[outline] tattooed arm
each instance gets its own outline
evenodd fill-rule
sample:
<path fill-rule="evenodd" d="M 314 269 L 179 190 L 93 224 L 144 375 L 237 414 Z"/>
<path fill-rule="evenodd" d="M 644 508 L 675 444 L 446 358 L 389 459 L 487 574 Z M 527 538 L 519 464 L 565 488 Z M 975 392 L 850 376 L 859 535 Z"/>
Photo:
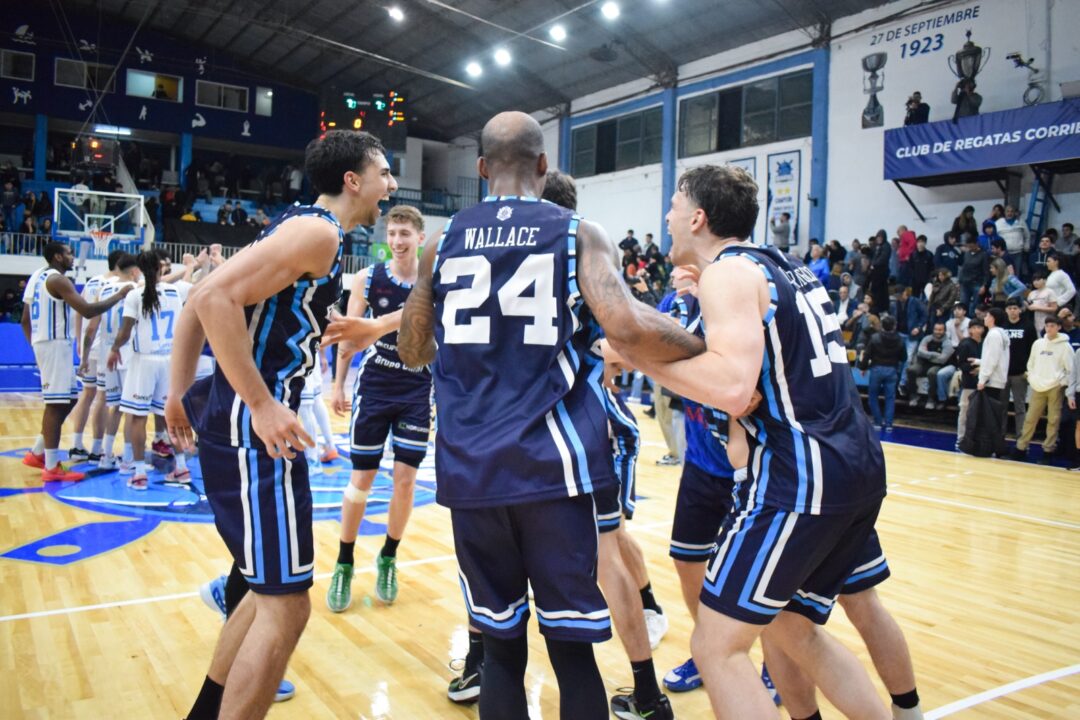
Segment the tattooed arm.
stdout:
<path fill-rule="evenodd" d="M 643 368 L 690 358 L 705 351 L 705 342 L 681 328 L 667 316 L 633 298 L 618 269 L 614 245 L 601 227 L 586 221 L 579 226 L 577 250 L 577 280 L 583 296 L 590 310 L 603 329 L 610 344 L 632 364 Z"/>
<path fill-rule="evenodd" d="M 400 328 L 398 332 L 398 354 L 405 365 L 412 368 L 420 367 L 429 364 L 435 359 L 436 347 L 434 336 L 434 298 L 432 284 L 433 268 L 438 242 L 428 242 L 421 257 L 417 281 L 410 292 L 402 312 Z"/>

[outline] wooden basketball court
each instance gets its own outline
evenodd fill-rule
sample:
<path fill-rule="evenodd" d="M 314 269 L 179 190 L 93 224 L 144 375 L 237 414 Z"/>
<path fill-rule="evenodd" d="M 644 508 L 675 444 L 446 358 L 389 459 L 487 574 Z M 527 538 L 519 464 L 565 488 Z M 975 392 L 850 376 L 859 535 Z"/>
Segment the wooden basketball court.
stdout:
<path fill-rule="evenodd" d="M 887 443 L 890 490 L 878 527 L 894 575 L 879 590 L 908 635 L 927 718 L 1060 718 L 1080 716 L 1080 473 Z M 76 507 L 40 490 L 39 472 L 23 467 L 15 450 L 31 444 L 40 422 L 40 400 L 34 395 L 0 395 L 0 517 L 0 718 L 182 718 L 201 685 L 221 622 L 196 594 L 200 584 L 228 570 L 230 560 L 211 523 L 142 519 Z M 460 708 L 447 701 L 448 661 L 466 654 L 465 620 L 447 510 L 431 503 L 417 507 L 399 553 L 400 598 L 392 608 L 373 603 L 374 556 L 382 540 L 376 533 L 359 538 L 354 607 L 340 616 L 328 612 L 324 598 L 337 549 L 337 521 L 316 522 L 316 579 L 311 620 L 286 674 L 297 686 L 296 697 L 271 709 L 274 718 L 475 718 L 476 708 Z M 644 447 L 638 473 L 640 502 L 631 529 L 645 549 L 654 588 L 672 626 L 654 656 L 660 675 L 689 657 L 690 624 L 666 548 L 680 470 L 655 466 L 662 452 L 657 424 L 642 418 Z M 558 718 L 555 680 L 533 621 L 528 692 L 534 718 Z M 616 639 L 597 648 L 601 670 L 609 691 L 632 683 L 626 657 Z M 678 718 L 711 718 L 704 691 L 671 696 Z M 839 609 L 828 626 L 869 665 L 868 655 Z M 75 562 L 83 537 L 115 548 Z M 58 540 L 37 547 L 33 543 L 48 536 Z M 838 715 L 823 703 L 825 717 Z"/>

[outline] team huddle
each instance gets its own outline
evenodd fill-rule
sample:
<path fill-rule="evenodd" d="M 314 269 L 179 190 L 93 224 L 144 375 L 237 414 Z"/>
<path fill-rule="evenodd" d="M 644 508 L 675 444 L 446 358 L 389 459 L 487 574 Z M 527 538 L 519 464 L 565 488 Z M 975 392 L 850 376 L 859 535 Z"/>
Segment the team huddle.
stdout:
<path fill-rule="evenodd" d="M 330 131 L 307 147 L 306 172 L 319 198 L 311 205 L 294 205 L 230 260 L 194 278 L 171 273 L 167 259 L 153 252 L 110 255 L 109 272 L 78 293 L 63 274 L 74 260 L 64 244 L 46 247 L 48 265 L 28 282 L 25 327 L 41 368 L 46 409 L 41 440 L 24 461 L 43 468 L 44 480 L 79 480 L 58 462 L 60 427 L 78 392 L 71 342 L 80 342 L 84 383 L 94 377 L 94 445 L 87 457 L 130 474 L 129 488 L 146 489 L 146 416 L 167 421 L 171 444 L 159 422 L 152 452 L 173 457 L 165 482 L 190 483 L 184 455 L 198 450 L 207 499 L 234 564 L 218 595 L 226 622 L 189 720 L 262 717 L 269 710 L 309 616 L 315 562 L 309 470 L 336 453 L 320 394 L 325 347 L 339 345 L 331 406 L 351 416 L 349 451 L 353 472 L 343 494 L 339 552 L 326 596 L 328 610 L 345 613 L 352 603 L 356 537 L 389 438 L 393 456 L 393 489 L 384 544 L 375 558 L 377 598 L 388 605 L 398 598 L 397 552 L 412 510 L 416 476 L 434 429 L 438 503 L 449 508 L 470 642 L 462 674 L 449 685 L 450 700 L 478 704 L 482 719 L 526 719 L 527 622 L 534 611 L 555 673 L 563 718 L 674 718 L 651 659 L 669 621 L 653 596 L 641 549 L 626 528 L 635 503 L 634 474 L 641 438 L 632 411 L 604 379 L 619 369 L 639 369 L 687 400 L 687 455 L 676 501 L 670 548 L 694 628 L 688 660 L 662 678 L 672 693 L 704 686 L 717 718 L 776 718 L 779 697 L 793 718 L 818 718 L 817 688 L 847 717 L 913 720 L 922 717 L 906 640 L 873 589 L 890 574 L 874 528 L 885 491 L 885 463 L 879 441 L 855 391 L 839 326 L 825 287 L 792 256 L 747 242 L 758 216 L 757 186 L 746 173 L 733 167 L 699 166 L 680 177 L 667 219 L 680 288 L 670 316 L 634 300 L 620 274 L 614 246 L 602 228 L 577 214 L 574 180 L 549 168 L 540 127 L 529 115 L 513 112 L 496 115 L 483 129 L 478 169 L 491 194 L 455 216 L 429 241 L 419 211 L 396 205 L 385 218 L 392 257 L 355 275 L 345 316 L 333 312 L 342 294 L 342 242 L 346 229 L 374 223 L 397 186 L 378 140 L 363 132 Z M 823 629 L 838 601 L 864 639 L 893 704 L 887 710 L 856 657 Z M 632 668 L 633 688 L 608 699 L 592 646 L 611 637 L 613 624 Z M 767 668 L 752 667 L 747 654 L 760 637 Z M 344 388 L 353 356 L 361 354 L 350 399 Z M 113 455 L 121 415 L 126 418 L 120 463 Z M 91 321 L 81 333 L 73 326 L 72 311 Z"/>

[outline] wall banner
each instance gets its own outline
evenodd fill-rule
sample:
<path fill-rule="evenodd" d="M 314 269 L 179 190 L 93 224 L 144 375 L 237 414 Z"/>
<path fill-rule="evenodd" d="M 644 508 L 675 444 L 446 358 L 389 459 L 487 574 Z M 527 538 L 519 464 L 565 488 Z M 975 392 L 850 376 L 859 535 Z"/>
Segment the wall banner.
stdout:
<path fill-rule="evenodd" d="M 767 220 L 771 225 L 772 220 L 787 212 L 790 218 L 792 245 L 797 243 L 798 233 L 801 156 L 800 150 L 771 154 L 767 158 L 768 171 Z"/>

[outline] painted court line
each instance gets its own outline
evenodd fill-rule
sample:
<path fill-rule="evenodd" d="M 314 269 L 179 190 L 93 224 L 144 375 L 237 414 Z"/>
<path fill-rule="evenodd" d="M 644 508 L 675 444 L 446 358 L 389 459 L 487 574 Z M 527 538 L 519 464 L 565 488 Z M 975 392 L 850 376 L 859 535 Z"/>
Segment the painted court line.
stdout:
<path fill-rule="evenodd" d="M 931 711 L 925 714 L 926 720 L 936 720 L 962 711 L 983 703 L 1048 682 L 1060 679 L 1080 672 L 1080 664 L 1070 666 L 1033 676 L 991 689 L 954 702 Z"/>
<path fill-rule="evenodd" d="M 961 502 L 890 489 L 896 485 L 890 487 L 889 494 L 892 495 L 955 507 L 998 515 L 1018 520 L 1028 521 L 1034 523 L 1074 530 L 1080 530 L 1080 523 L 1054 520 L 1035 516 L 1020 514 L 1013 512 L 969 504 Z"/>

